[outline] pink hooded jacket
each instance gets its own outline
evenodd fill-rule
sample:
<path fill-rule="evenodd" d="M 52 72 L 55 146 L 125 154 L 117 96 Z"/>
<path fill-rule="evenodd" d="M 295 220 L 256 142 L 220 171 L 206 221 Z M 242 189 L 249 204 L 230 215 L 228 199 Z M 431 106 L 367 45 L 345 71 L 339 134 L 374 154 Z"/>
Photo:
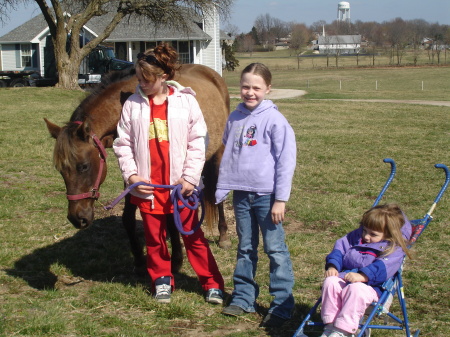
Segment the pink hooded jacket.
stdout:
<path fill-rule="evenodd" d="M 174 93 L 168 97 L 168 123 L 170 171 L 170 185 L 181 178 L 196 186 L 201 185 L 201 174 L 205 160 L 207 129 L 202 112 L 195 97 L 195 92 L 190 88 L 185 88 L 173 81 L 166 82 L 174 89 Z M 113 148 L 119 164 L 124 181 L 128 184 L 129 177 L 134 174 L 150 180 L 150 156 L 149 143 L 150 107 L 148 98 L 138 86 L 135 94 L 131 95 L 123 106 L 121 117 L 117 127 L 118 137 L 114 140 Z M 133 195 L 146 199 L 151 199 L 152 195 L 144 195 L 132 190 Z"/>

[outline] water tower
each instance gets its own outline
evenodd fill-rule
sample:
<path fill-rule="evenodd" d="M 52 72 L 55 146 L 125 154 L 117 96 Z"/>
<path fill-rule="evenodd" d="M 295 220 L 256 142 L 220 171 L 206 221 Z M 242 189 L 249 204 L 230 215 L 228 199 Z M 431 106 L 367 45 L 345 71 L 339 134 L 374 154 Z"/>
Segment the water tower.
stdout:
<path fill-rule="evenodd" d="M 338 3 L 338 7 L 337 20 L 339 21 L 350 22 L 350 3 L 348 2 L 343 1 Z"/>

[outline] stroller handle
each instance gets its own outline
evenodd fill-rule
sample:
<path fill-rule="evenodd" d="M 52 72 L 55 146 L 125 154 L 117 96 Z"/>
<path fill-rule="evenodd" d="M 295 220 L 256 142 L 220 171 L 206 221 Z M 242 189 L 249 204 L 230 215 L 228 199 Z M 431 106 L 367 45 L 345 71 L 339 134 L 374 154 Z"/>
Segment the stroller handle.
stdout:
<path fill-rule="evenodd" d="M 377 205 L 378 205 L 379 202 L 387 189 L 391 183 L 396 173 L 396 165 L 394 160 L 390 158 L 386 158 L 382 160 L 384 161 L 382 162 L 388 163 L 391 165 L 391 169 L 390 174 L 386 182 L 372 206 L 373 207 Z"/>
<path fill-rule="evenodd" d="M 436 197 L 432 206 L 428 212 L 427 215 L 430 216 L 436 206 L 436 205 L 440 200 L 443 194 L 446 190 L 448 186 L 450 179 L 449 170 L 447 166 L 443 164 L 435 164 L 436 169 L 437 168 L 440 168 L 444 170 L 445 176 L 446 176 L 445 181 Z"/>

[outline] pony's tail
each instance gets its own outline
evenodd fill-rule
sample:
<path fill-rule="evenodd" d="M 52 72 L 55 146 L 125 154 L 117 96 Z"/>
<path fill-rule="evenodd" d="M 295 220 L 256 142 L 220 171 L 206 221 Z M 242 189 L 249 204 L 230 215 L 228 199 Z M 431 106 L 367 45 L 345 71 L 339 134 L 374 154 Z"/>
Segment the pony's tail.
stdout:
<path fill-rule="evenodd" d="M 213 229 L 213 224 L 218 224 L 218 209 L 215 203 L 215 194 L 218 178 L 220 162 L 222 158 L 224 147 L 222 144 L 219 149 L 206 161 L 202 172 L 203 176 L 204 189 L 203 190 L 204 195 L 205 213 L 205 219 L 207 226 L 208 230 L 212 233 Z"/>

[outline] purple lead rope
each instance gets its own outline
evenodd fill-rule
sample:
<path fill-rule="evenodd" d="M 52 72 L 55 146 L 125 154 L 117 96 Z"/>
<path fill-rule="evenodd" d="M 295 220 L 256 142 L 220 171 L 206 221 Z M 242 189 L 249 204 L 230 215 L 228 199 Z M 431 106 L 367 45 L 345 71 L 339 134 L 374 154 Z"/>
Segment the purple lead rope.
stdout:
<path fill-rule="evenodd" d="M 136 187 L 140 185 L 144 185 L 151 186 L 155 188 L 163 188 L 172 189 L 171 196 L 171 201 L 173 205 L 173 210 L 174 222 L 176 227 L 181 234 L 186 235 L 190 235 L 194 233 L 201 225 L 203 221 L 204 217 L 204 203 L 202 198 L 203 194 L 201 189 L 196 188 L 191 195 L 187 198 L 181 194 L 182 185 L 162 185 L 150 184 L 143 182 L 138 182 L 129 186 L 115 199 L 108 205 L 103 207 L 106 210 L 110 210 L 122 199 Z M 197 210 L 200 203 L 202 210 L 200 219 L 196 225 L 192 230 L 188 231 L 184 231 L 182 222 L 180 216 L 180 211 L 186 207 L 192 210 Z"/>

